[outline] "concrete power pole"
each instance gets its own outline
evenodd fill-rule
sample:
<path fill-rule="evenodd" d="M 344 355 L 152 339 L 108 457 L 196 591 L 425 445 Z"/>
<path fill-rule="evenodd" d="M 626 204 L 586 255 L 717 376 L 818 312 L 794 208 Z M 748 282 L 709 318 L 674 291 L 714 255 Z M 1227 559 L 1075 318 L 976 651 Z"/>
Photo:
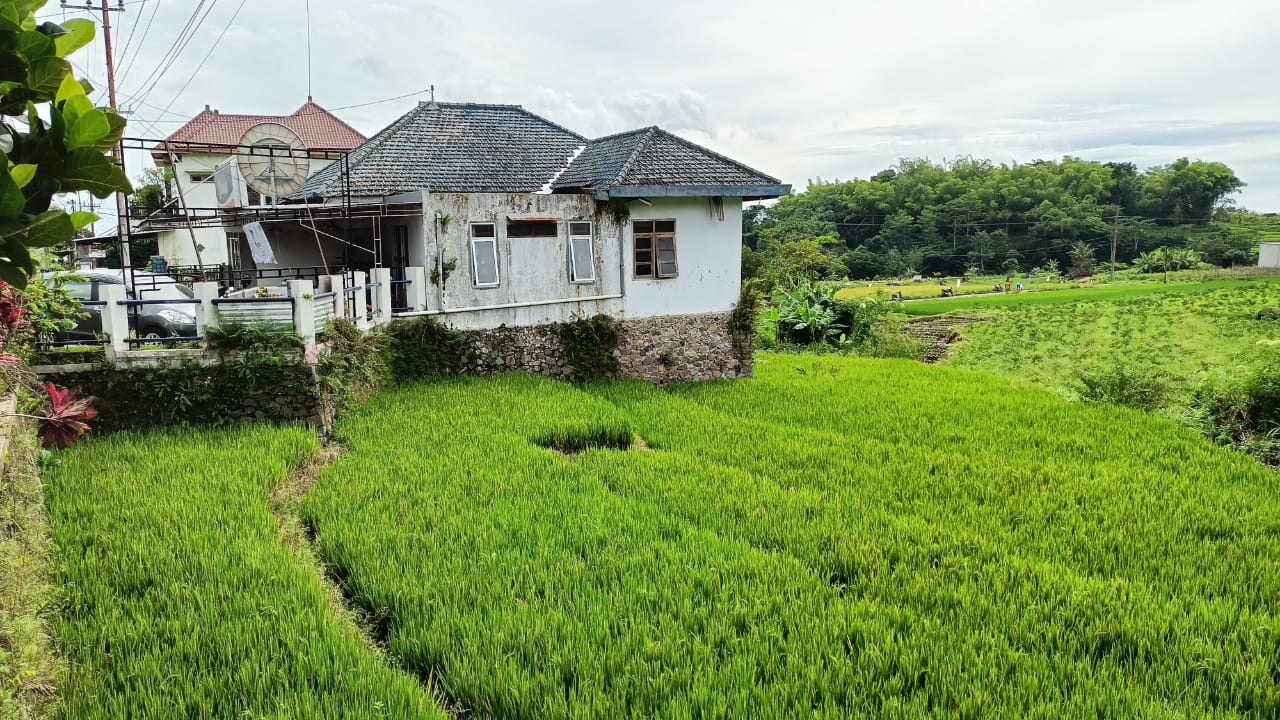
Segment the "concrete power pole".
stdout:
<path fill-rule="evenodd" d="M 118 106 L 110 18 L 110 12 L 125 12 L 123 0 L 117 0 L 117 7 L 113 8 L 109 6 L 109 0 L 101 0 L 100 9 L 102 16 L 103 33 L 109 102 L 111 109 L 118 111 Z M 118 230 L 122 269 L 131 267 L 130 242 L 127 201 L 125 194 L 117 191 L 116 199 Z M 115 163 L 125 172 L 123 141 L 115 148 Z M 63 0 L 62 5 L 63 9 L 83 9 L 91 7 L 87 1 L 84 8 L 72 5 Z"/>

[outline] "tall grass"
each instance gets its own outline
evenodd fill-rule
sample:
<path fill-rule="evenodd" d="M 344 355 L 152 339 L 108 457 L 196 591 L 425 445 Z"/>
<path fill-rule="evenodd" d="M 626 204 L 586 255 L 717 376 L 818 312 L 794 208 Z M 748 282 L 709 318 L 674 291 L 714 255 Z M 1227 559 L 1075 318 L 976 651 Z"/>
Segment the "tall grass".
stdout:
<path fill-rule="evenodd" d="M 1273 716 L 1280 711 L 1280 573 L 1280 488 L 1267 470 L 1139 412 L 1065 404 L 1051 395 L 987 376 L 899 362 L 764 356 L 755 381 L 692 385 L 667 393 L 633 382 L 573 387 L 520 375 L 396 388 L 339 424 L 349 454 L 324 472 L 302 509 L 355 601 L 377 617 L 389 651 L 413 671 L 436 679 L 459 704 L 496 717 L 1036 717 Z M 627 450 L 589 449 L 572 457 L 542 446 L 552 436 L 578 449 L 572 438 L 623 437 L 634 432 L 644 440 Z"/>
<path fill-rule="evenodd" d="M 291 428 L 241 427 L 218 430 L 119 434 L 74 446 L 47 476 L 47 493 L 65 602 L 56 624 L 56 638 L 70 660 L 71 672 L 63 690 L 62 718 L 401 718 L 444 717 L 413 677 L 388 669 L 336 615 L 313 571 L 300 565 L 279 539 L 279 527 L 267 508 L 268 494 L 290 468 L 316 449 L 317 441 L 308 431 Z"/>
<path fill-rule="evenodd" d="M 906 314 L 919 316 L 944 314 L 963 311 L 1067 304 L 1089 302 L 1127 300 L 1150 296 L 1169 295 L 1192 295 L 1214 290 L 1262 287 L 1275 287 L 1280 285 L 1280 277 L 1259 277 L 1252 279 L 1222 279 L 1164 285 L 1159 283 L 1102 285 L 1093 287 L 1043 288 L 1029 292 L 976 295 L 951 299 L 925 300 L 905 303 L 902 309 Z"/>

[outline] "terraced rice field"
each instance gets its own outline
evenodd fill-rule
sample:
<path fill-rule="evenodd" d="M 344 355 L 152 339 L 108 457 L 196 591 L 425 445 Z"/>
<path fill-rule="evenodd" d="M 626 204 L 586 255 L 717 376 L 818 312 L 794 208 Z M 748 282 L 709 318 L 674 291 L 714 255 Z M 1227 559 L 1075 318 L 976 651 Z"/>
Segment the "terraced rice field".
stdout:
<path fill-rule="evenodd" d="M 75 448 L 51 480 L 51 503 L 75 610 L 59 632 L 78 670 L 77 708 L 107 708 L 84 716 L 410 717 L 427 714 L 425 682 L 474 716 L 510 718 L 722 717 L 1273 717 L 1280 712 L 1280 488 L 1271 472 L 1159 418 L 1121 409 L 1072 404 L 996 377 L 908 362 L 765 355 L 757 365 L 758 379 L 657 390 L 637 382 L 574 386 L 521 375 L 411 385 L 391 389 L 339 423 L 346 454 L 323 472 L 301 506 L 319 550 L 366 619 L 386 658 L 343 631 L 315 583 L 278 544 L 264 498 L 289 464 L 314 446 L 296 431 L 255 429 L 192 435 L 120 436 Z"/>

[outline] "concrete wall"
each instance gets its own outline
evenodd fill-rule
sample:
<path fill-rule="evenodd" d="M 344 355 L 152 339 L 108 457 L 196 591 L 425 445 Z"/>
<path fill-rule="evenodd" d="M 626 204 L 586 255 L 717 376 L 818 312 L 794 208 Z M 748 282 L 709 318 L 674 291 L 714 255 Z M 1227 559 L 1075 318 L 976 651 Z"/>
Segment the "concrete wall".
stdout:
<path fill-rule="evenodd" d="M 225 155 L 203 154 L 188 154 L 179 156 L 179 161 L 174 168 L 175 180 L 182 189 L 186 207 L 202 211 L 193 214 L 204 216 L 209 214 L 209 209 L 217 207 L 215 186 L 212 179 L 204 182 L 194 182 L 191 175 L 211 175 L 218 166 L 230 161 L 234 166 L 236 159 Z M 189 230 L 185 229 L 160 232 L 158 239 L 159 253 L 168 259 L 170 264 L 184 266 L 197 264 Z M 200 256 L 205 265 L 228 263 L 226 228 L 216 227 L 212 228 L 195 228 L 196 241 L 204 246 Z M 237 167 L 235 174 L 240 202 L 244 206 L 248 199 L 247 187 Z M 314 174 L 335 161 L 328 159 L 310 158 L 310 173 Z M 247 267 L 250 263 L 246 256 L 243 261 Z"/>
<path fill-rule="evenodd" d="M 654 199 L 651 206 L 637 201 L 629 203 L 631 220 L 675 220 L 678 277 L 652 280 L 634 278 L 633 251 L 634 246 L 630 222 L 626 226 L 625 239 L 626 272 L 625 277 L 625 314 L 628 318 L 701 313 L 727 312 L 733 308 L 739 298 L 740 284 L 742 202 L 737 198 L 724 198 L 724 219 L 720 220 L 708 198 L 684 199 Z"/>
<path fill-rule="evenodd" d="M 1273 243 L 1265 242 L 1260 244 L 1259 253 L 1258 266 L 1266 268 L 1280 268 L 1280 243 Z"/>
<path fill-rule="evenodd" d="M 539 325 L 567 320 L 576 315 L 622 315 L 621 299 L 581 300 L 621 294 L 619 240 L 623 224 L 604 206 L 585 195 L 550 195 L 519 193 L 445 193 L 428 195 L 424 207 L 426 232 L 421 238 L 425 268 L 430 272 L 441 252 L 445 261 L 456 260 L 457 266 L 442 287 L 428 287 L 428 308 L 445 311 L 441 319 L 454 328 L 471 329 Z M 497 287 L 475 287 L 470 242 L 470 225 L 476 222 L 493 222 L 496 228 L 500 282 Z M 592 221 L 595 282 L 573 283 L 569 271 L 568 221 Z M 536 215 L 560 218 L 557 238 L 507 238 L 507 222 L 510 215 Z M 434 215 L 436 211 L 452 219 L 436 238 Z M 530 303 L 546 303 L 455 313 L 462 309 Z"/>

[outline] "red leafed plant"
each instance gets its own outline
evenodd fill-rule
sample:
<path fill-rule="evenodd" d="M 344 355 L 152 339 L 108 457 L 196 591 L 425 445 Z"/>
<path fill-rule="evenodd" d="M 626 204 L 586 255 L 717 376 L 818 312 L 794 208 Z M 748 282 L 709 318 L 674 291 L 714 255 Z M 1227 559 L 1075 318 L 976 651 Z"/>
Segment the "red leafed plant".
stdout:
<path fill-rule="evenodd" d="M 63 450 L 90 430 L 88 423 L 96 417 L 97 412 L 92 406 L 94 397 L 81 397 L 80 389 L 59 389 L 51 383 L 46 383 L 44 387 L 46 396 L 39 419 L 39 433 L 44 447 L 55 447 Z"/>

